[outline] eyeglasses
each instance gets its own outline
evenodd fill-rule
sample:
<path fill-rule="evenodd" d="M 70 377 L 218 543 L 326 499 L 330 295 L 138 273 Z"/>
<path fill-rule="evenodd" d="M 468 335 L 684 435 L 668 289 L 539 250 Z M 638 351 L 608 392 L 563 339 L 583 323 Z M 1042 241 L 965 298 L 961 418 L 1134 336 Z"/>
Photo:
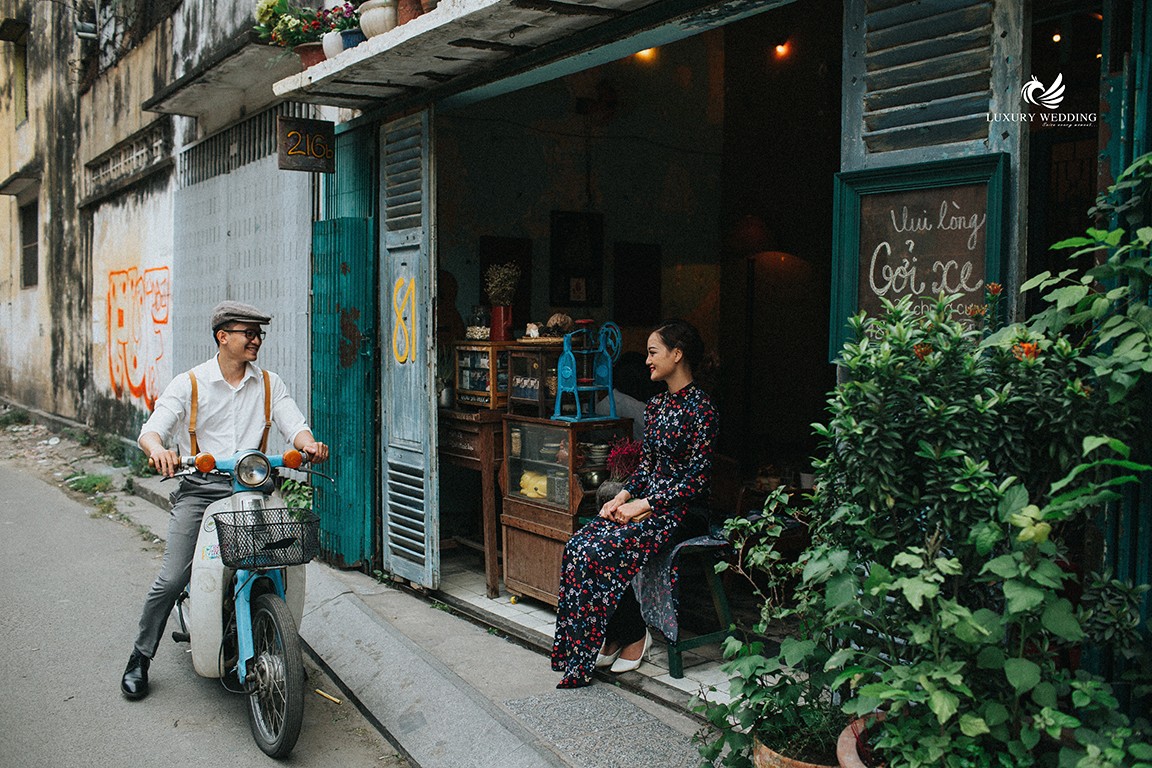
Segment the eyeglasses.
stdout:
<path fill-rule="evenodd" d="M 262 330 L 244 329 L 219 329 L 224 332 L 229 333 L 242 333 L 248 341 L 252 341 L 259 337 L 262 341 L 266 337 L 267 332 Z"/>

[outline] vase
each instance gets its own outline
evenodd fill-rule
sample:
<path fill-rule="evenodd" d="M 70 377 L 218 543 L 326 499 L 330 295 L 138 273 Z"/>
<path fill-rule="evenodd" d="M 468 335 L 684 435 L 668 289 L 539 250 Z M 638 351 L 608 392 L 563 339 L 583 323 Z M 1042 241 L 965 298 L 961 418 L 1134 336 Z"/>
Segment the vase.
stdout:
<path fill-rule="evenodd" d="M 490 340 L 495 341 L 508 341 L 513 339 L 512 326 L 512 307 L 509 305 L 493 305 L 491 309 L 491 327 Z"/>
<path fill-rule="evenodd" d="M 366 41 L 366 36 L 361 28 L 354 28 L 352 29 L 342 30 L 340 33 L 342 40 L 343 49 L 347 49 L 355 47 L 361 43 Z"/>
<path fill-rule="evenodd" d="M 851 722 L 841 733 L 838 739 L 836 749 L 838 762 L 841 768 L 868 768 L 868 764 L 860 757 L 858 746 L 860 737 L 873 722 L 878 722 L 885 719 L 885 713 L 877 712 Z"/>
<path fill-rule="evenodd" d="M 753 756 L 753 764 L 755 768 L 837 768 L 836 765 L 817 764 L 794 759 L 776 752 L 763 744 L 757 737 L 754 741 Z"/>
<path fill-rule="evenodd" d="M 298 55 L 305 68 L 311 67 L 325 60 L 325 54 L 323 46 L 320 42 L 312 42 L 298 45 L 293 48 L 294 52 Z"/>
<path fill-rule="evenodd" d="M 424 10 L 420 0 L 397 0 L 397 25 L 401 25 L 410 21 L 423 14 Z"/>
<path fill-rule="evenodd" d="M 343 40 L 339 31 L 332 30 L 324 34 L 321 41 L 325 57 L 329 59 L 333 58 L 339 54 L 344 48 Z"/>
<path fill-rule="evenodd" d="M 397 12 L 395 0 L 367 0 L 359 8 L 361 30 L 368 37 L 374 37 L 388 32 L 397 25 Z"/>

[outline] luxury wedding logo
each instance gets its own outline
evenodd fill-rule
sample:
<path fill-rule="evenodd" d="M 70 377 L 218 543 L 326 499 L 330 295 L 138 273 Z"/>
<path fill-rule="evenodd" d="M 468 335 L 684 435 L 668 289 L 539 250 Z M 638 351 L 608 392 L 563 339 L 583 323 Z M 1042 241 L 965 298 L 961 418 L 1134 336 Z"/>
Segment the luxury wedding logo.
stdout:
<path fill-rule="evenodd" d="M 988 122 L 1040 122 L 1045 127 L 1088 127 L 1095 126 L 1097 119 L 1097 113 L 1057 112 L 1064 98 L 1065 86 L 1060 72 L 1048 87 L 1035 74 L 1021 89 L 1021 101 L 1025 104 L 1040 108 L 1035 111 L 1006 113 L 1002 112 L 987 112 Z"/>

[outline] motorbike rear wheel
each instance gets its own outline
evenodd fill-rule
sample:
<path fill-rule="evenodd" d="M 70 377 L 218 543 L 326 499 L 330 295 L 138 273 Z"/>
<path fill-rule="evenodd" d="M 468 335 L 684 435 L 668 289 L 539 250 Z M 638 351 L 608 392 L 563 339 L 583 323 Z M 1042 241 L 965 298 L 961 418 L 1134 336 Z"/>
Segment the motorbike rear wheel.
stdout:
<path fill-rule="evenodd" d="M 249 686 L 249 717 L 252 734 L 260 749 L 273 758 L 286 757 L 294 747 L 301 728 L 304 704 L 305 673 L 297 628 L 285 601 L 276 594 L 266 593 L 257 596 L 253 601 L 252 620 L 254 655 L 248 668 Z"/>

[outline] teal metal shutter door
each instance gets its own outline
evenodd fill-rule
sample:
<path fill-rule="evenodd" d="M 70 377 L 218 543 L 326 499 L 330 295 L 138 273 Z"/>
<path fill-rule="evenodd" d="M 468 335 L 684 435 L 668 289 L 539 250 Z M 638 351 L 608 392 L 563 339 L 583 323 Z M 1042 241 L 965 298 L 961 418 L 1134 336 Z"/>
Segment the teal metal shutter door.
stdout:
<path fill-rule="evenodd" d="M 438 482 L 435 451 L 436 412 L 433 379 L 435 358 L 432 335 L 433 281 L 431 231 L 431 179 L 430 114 L 425 112 L 385 124 L 382 139 L 382 276 L 380 288 L 381 334 L 383 506 L 382 542 L 383 568 L 392 574 L 433 590 L 439 586 Z"/>
<path fill-rule="evenodd" d="M 313 223 L 312 422 L 318 439 L 330 444 L 331 462 L 319 470 L 334 477 L 335 485 L 320 480 L 315 498 L 315 508 L 321 519 L 321 542 L 324 558 L 341 567 L 359 567 L 371 554 L 374 475 L 375 370 L 373 328 L 377 316 L 371 219 L 339 218 Z"/>

